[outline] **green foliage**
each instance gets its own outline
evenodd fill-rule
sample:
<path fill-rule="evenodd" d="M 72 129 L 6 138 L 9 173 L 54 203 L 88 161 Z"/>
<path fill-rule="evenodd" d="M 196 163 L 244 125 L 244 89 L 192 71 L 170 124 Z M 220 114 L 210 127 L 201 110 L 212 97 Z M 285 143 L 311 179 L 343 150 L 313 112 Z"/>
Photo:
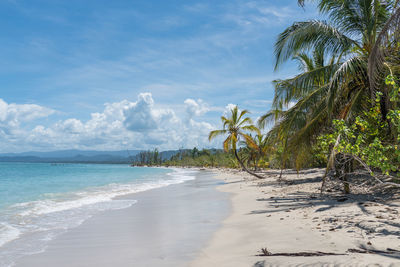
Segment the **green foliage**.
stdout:
<path fill-rule="evenodd" d="M 157 148 L 152 151 L 150 150 L 140 152 L 140 153 L 133 158 L 133 160 L 132 164 L 137 166 L 152 165 L 161 165 L 162 161 L 161 155 L 160 154 Z"/>
<path fill-rule="evenodd" d="M 250 174 L 258 178 L 262 178 L 262 177 L 248 170 L 245 164 L 241 158 L 238 154 L 237 148 L 238 144 L 242 141 L 250 148 L 246 154 L 251 161 L 257 156 L 258 152 L 258 147 L 254 139 L 248 133 L 252 132 L 256 132 L 261 137 L 260 131 L 253 123 L 250 117 L 244 116 L 250 112 L 246 110 L 239 111 L 238 105 L 231 109 L 229 118 L 222 116 L 221 120 L 223 124 L 223 129 L 211 131 L 209 134 L 209 141 L 218 136 L 227 136 L 223 143 L 223 147 L 226 152 L 232 151 L 235 156 L 238 163 L 240 164 L 241 168 Z M 257 166 L 257 163 L 254 164 Z"/>
<path fill-rule="evenodd" d="M 182 150 L 178 153 L 162 163 L 163 166 L 169 166 L 192 167 L 223 167 L 236 168 L 237 166 L 233 155 L 222 150 L 210 149 L 212 150 L 204 149 L 200 151 L 195 147 L 194 149 L 190 149 Z"/>
<path fill-rule="evenodd" d="M 293 77 L 274 81 L 275 95 L 271 110 L 261 117 L 259 124 L 262 127 L 273 121 L 274 125 L 268 134 L 271 145 L 283 146 L 282 156 L 277 148 L 275 159 L 280 157 L 283 162 L 279 165 L 299 168 L 311 165 L 320 165 L 327 161 L 329 145 L 318 139 L 319 135 L 326 133 L 333 127 L 331 118 L 339 118 L 354 123 L 357 117 L 366 120 L 363 113 L 369 100 L 375 101 L 375 92 L 382 92 L 380 112 L 374 122 L 390 120 L 396 114 L 393 102 L 388 105 L 388 97 L 393 98 L 395 93 L 387 94 L 384 76 L 393 69 L 398 74 L 400 65 L 399 54 L 398 38 L 400 11 L 396 1 L 350 0 L 317 0 L 317 8 L 326 20 L 312 20 L 295 22 L 279 35 L 275 44 L 275 67 L 279 68 L 286 61 L 293 60 L 299 63 L 300 73 Z M 386 133 L 380 129 L 383 140 L 395 138 L 394 128 L 398 128 L 397 124 L 391 121 Z M 297 1 L 301 5 L 308 1 Z M 368 121 L 369 125 L 377 125 L 372 122 Z"/>
<path fill-rule="evenodd" d="M 331 146 L 328 140 L 332 140 L 333 136 L 333 134 L 328 134 L 321 136 L 317 137 L 316 142 L 312 148 L 313 165 L 319 167 L 326 166 L 328 159 Z"/>
<path fill-rule="evenodd" d="M 299 63 L 300 73 L 292 78 L 275 80 L 275 96 L 270 110 L 259 119 L 259 127 L 265 127 L 269 122 L 274 122 L 273 128 L 263 137 L 247 115 L 247 110 L 239 111 L 238 107 L 233 108 L 229 117 L 221 117 L 223 128 L 209 133 L 209 140 L 224 135 L 223 147 L 225 151 L 184 150 L 162 164 L 180 166 L 214 166 L 241 167 L 246 170 L 246 166 L 279 168 L 292 167 L 298 169 L 308 166 L 321 166 L 327 163 L 332 148 L 346 157 L 353 156 L 363 163 L 386 174 L 400 171 L 400 121 L 399 98 L 400 90 L 393 75 L 400 75 L 400 47 L 398 41 L 400 14 L 397 1 L 369 0 L 316 0 L 319 11 L 325 20 L 312 20 L 294 23 L 279 35 L 275 47 L 275 68 L 279 67 L 288 60 L 294 60 Z M 249 132 L 257 132 L 259 137 L 253 138 Z M 298 0 L 299 6 L 308 1 Z"/>
<path fill-rule="evenodd" d="M 376 99 L 372 106 L 369 110 L 358 116 L 352 122 L 347 122 L 343 120 L 333 120 L 334 132 L 320 137 L 320 146 L 325 149 L 336 144 L 335 151 L 346 155 L 350 155 L 358 158 L 367 165 L 382 172 L 387 175 L 391 172 L 395 172 L 399 174 L 400 168 L 400 134 L 400 111 L 398 107 L 400 100 L 400 93 L 399 88 L 394 77 L 391 75 L 386 78 L 386 83 L 389 87 L 390 105 L 392 107 L 388 112 L 386 120 L 382 119 L 381 111 L 382 101 L 382 93 L 378 92 L 376 95 Z"/>
<path fill-rule="evenodd" d="M 173 155 L 167 158 L 163 157 L 163 152 L 160 153 L 157 149 L 145 151 L 141 152 L 133 158 L 132 165 L 137 166 L 169 166 L 192 167 L 222 167 L 237 168 L 238 166 L 232 153 L 228 153 L 222 150 L 212 149 L 205 149 L 199 150 L 195 147 L 192 149 L 182 149 L 178 151 Z"/>

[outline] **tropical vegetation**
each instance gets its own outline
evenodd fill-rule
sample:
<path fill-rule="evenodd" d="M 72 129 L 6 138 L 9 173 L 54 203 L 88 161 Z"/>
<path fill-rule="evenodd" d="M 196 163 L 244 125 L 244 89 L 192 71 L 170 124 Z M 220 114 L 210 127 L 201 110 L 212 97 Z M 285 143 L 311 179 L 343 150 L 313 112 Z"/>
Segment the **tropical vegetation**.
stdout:
<path fill-rule="evenodd" d="M 275 69 L 278 70 L 289 59 L 298 63 L 300 73 L 292 78 L 274 80 L 275 94 L 271 109 L 259 119 L 258 126 L 265 130 L 269 124 L 274 123 L 264 138 L 266 147 L 270 148 L 267 156 L 269 160 L 280 161 L 279 167 L 283 169 L 289 167 L 298 169 L 311 166 L 327 166 L 326 176 L 331 171 L 343 181 L 345 191 L 349 192 L 348 174 L 352 173 L 356 167 L 363 166 L 373 175 L 378 171 L 383 175 L 392 177 L 399 173 L 399 104 L 398 97 L 399 93 L 395 78 L 400 76 L 400 42 L 399 38 L 400 10 L 398 1 L 360 0 L 319 0 L 315 2 L 323 20 L 310 20 L 293 23 L 279 35 L 275 44 Z M 253 161 L 256 155 L 250 147 L 250 143 L 241 143 L 247 153 L 246 160 Z M 303 7 L 308 1 L 298 1 Z M 392 184 L 397 184 L 397 179 L 391 179 Z M 382 183 L 382 179 L 373 176 Z"/>
<path fill-rule="evenodd" d="M 316 2 L 320 13 L 327 20 L 311 20 L 294 23 L 279 35 L 275 45 L 275 69 L 281 67 L 283 63 L 291 59 L 298 62 L 300 73 L 294 77 L 274 81 L 275 87 L 275 95 L 271 110 L 261 117 L 259 124 L 262 128 L 270 121 L 276 122 L 268 134 L 271 143 L 283 148 L 281 169 L 288 163 L 297 168 L 329 162 L 327 170 L 333 167 L 337 171 L 344 168 L 348 174 L 354 169 L 341 166 L 340 162 L 352 165 L 356 158 L 362 166 L 380 169 L 382 173 L 397 172 L 399 164 L 395 150 L 399 143 L 398 136 L 399 130 L 394 119 L 398 114 L 398 100 L 394 98 L 399 92 L 391 89 L 393 78 L 399 74 L 400 53 L 399 30 L 400 11 L 397 1 L 357 0 L 321 0 Z M 389 84 L 385 79 L 389 74 L 392 80 Z M 360 130 L 365 134 L 361 136 L 354 132 Z M 345 180 L 345 191 L 349 191 L 348 184 Z M 306 1 L 299 1 L 303 6 Z M 367 127 L 370 131 L 363 132 Z"/>
<path fill-rule="evenodd" d="M 209 140 L 222 136 L 223 151 L 215 152 L 187 152 L 188 154 L 172 157 L 168 164 L 182 164 L 210 166 L 216 166 L 214 159 L 219 156 L 218 166 L 238 167 L 259 178 L 263 178 L 257 170 L 261 168 L 294 168 L 298 170 L 307 167 L 327 167 L 323 185 L 328 177 L 334 177 L 342 182 L 344 191 L 350 192 L 350 176 L 359 168 L 365 169 L 377 186 L 398 186 L 400 169 L 400 99 L 399 82 L 396 77 L 400 77 L 400 8 L 397 0 L 315 0 L 320 16 L 325 19 L 295 22 L 279 35 L 275 44 L 275 69 L 279 70 L 286 61 L 297 62 L 299 71 L 295 76 L 274 81 L 275 94 L 271 108 L 257 122 L 257 127 L 250 118 L 248 110 L 240 110 L 238 106 L 233 107 L 229 115 L 221 117 L 222 129 L 212 131 L 209 135 Z M 308 1 L 298 0 L 299 5 L 306 6 Z"/>
<path fill-rule="evenodd" d="M 242 141 L 248 146 L 250 155 L 254 148 L 256 156 L 258 153 L 258 147 L 256 143 L 252 137 L 245 132 L 256 132 L 260 135 L 258 128 L 254 126 L 252 121 L 250 117 L 244 116 L 249 113 L 247 110 L 240 111 L 237 105 L 230 110 L 231 113 L 229 117 L 222 116 L 221 120 L 223 124 L 223 129 L 211 131 L 209 135 L 209 141 L 219 136 L 227 136 L 223 142 L 223 146 L 226 153 L 232 150 L 236 158 L 242 169 L 251 174 L 259 178 L 263 177 L 247 169 L 242 160 L 239 156 L 237 150 L 238 142 Z"/>
<path fill-rule="evenodd" d="M 167 151 L 159 152 L 158 149 L 143 151 L 141 152 L 131 159 L 133 166 L 162 166 L 167 167 L 171 166 L 186 167 L 220 167 L 237 168 L 238 165 L 233 155 L 221 149 L 204 149 L 200 150 L 195 147 L 192 149 L 181 149 L 174 151 Z"/>

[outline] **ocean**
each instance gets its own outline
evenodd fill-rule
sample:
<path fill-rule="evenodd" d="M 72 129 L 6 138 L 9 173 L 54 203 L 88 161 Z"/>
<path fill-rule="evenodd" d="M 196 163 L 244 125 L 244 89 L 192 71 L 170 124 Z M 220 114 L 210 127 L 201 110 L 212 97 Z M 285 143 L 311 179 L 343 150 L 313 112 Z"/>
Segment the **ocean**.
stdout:
<path fill-rule="evenodd" d="M 112 209 L 121 209 L 129 207 L 135 204 L 136 200 L 113 199 L 118 196 L 144 191 L 184 182 L 195 178 L 196 171 L 168 168 L 149 168 L 131 167 L 127 165 L 97 164 L 61 164 L 39 163 L 0 163 L 0 266 L 12 266 L 15 260 L 23 256 L 40 252 L 44 250 L 48 242 L 58 235 L 80 224 L 97 213 Z"/>

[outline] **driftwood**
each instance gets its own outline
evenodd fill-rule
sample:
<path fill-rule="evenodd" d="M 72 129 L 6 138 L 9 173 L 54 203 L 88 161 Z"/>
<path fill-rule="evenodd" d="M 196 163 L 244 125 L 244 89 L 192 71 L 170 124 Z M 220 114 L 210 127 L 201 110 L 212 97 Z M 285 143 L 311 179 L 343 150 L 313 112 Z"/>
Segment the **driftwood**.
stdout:
<path fill-rule="evenodd" d="M 388 248 L 385 250 L 370 249 L 364 248 L 360 248 L 362 249 L 348 249 L 347 252 L 352 253 L 372 254 L 396 254 L 400 253 L 400 251 L 395 249 Z"/>
<path fill-rule="evenodd" d="M 333 256 L 344 255 L 348 255 L 347 253 L 343 254 L 317 251 L 309 252 L 304 252 L 282 253 L 272 253 L 265 248 L 262 248 L 261 251 L 263 253 L 256 255 L 259 256 L 284 256 L 299 257 L 303 257 L 324 256 Z M 348 249 L 347 252 L 350 253 L 372 254 L 399 254 L 400 250 L 399 250 L 388 248 L 385 250 L 369 249 L 362 247 L 359 249 Z"/>
<path fill-rule="evenodd" d="M 305 257 L 320 256 L 339 255 L 347 255 L 345 254 L 330 253 L 317 251 L 313 252 L 304 252 L 286 253 L 273 253 L 269 252 L 266 248 L 262 248 L 261 250 L 262 254 L 257 255 L 260 256 L 295 256 L 293 257 L 300 256 Z"/>

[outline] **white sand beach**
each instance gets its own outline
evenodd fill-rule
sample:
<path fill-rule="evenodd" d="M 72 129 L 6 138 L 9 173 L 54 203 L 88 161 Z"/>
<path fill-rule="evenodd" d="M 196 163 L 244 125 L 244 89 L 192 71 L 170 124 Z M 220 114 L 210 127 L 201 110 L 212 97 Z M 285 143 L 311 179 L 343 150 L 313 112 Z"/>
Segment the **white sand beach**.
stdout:
<path fill-rule="evenodd" d="M 124 197 L 138 200 L 138 203 L 127 209 L 108 211 L 95 216 L 82 224 L 51 241 L 44 252 L 24 257 L 17 261 L 16 266 L 188 266 L 196 267 L 223 266 L 251 267 L 272 266 L 400 266 L 400 237 L 399 200 L 394 196 L 347 195 L 330 193 L 320 196 L 319 191 L 322 170 L 318 169 L 306 170 L 300 173 L 285 171 L 284 178 L 290 183 L 277 183 L 279 172 L 271 170 L 264 173 L 265 179 L 256 179 L 240 171 L 225 170 L 201 171 L 195 180 L 180 184 L 131 195 Z M 262 247 L 273 253 L 322 252 L 342 255 L 304 257 L 300 256 L 260 256 Z M 352 253 L 348 249 L 363 249 L 388 251 L 388 253 Z"/>
<path fill-rule="evenodd" d="M 400 223 L 399 212 L 400 202 L 392 197 L 388 199 L 375 199 L 367 195 L 354 195 L 342 196 L 329 194 L 323 196 L 319 195 L 320 178 L 323 173 L 322 169 L 305 170 L 298 175 L 294 172 L 284 175 L 285 179 L 292 181 L 291 185 L 277 183 L 278 171 L 268 171 L 265 179 L 259 180 L 241 172 L 224 170 L 219 172 L 218 178 L 223 179 L 227 183 L 219 187 L 221 191 L 231 193 L 232 209 L 232 214 L 223 222 L 223 226 L 215 233 L 212 239 L 190 266 L 194 267 L 217 266 L 255 266 L 259 267 L 264 266 L 400 266 Z M 335 256 L 294 257 L 280 256 L 269 257 L 257 256 L 262 248 L 267 248 L 269 252 L 276 253 L 313 252 L 317 251 L 344 254 Z M 360 249 L 360 247 L 378 250 L 394 249 L 398 251 L 391 254 L 371 254 L 349 253 L 347 249 Z"/>

